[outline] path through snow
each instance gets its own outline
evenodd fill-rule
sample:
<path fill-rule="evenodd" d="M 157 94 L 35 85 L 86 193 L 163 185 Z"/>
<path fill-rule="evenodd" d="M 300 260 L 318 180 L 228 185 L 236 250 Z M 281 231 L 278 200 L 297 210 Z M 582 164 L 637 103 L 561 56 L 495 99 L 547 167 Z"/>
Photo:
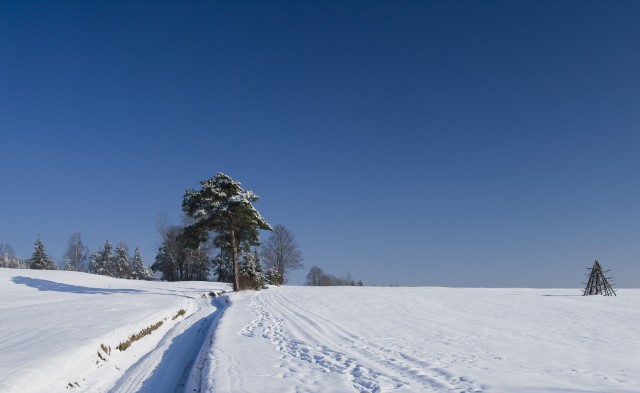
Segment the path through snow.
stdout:
<path fill-rule="evenodd" d="M 209 346 L 218 321 L 225 309 L 227 296 L 216 298 L 213 303 L 207 296 L 200 301 L 197 310 L 175 326 L 160 339 L 156 346 L 128 369 L 110 390 L 111 393 L 122 393 L 193 392 L 191 385 L 198 385 L 202 378 L 201 374 L 202 366 L 198 368 L 193 367 L 198 361 L 198 357 L 203 346 Z M 190 388 L 185 390 L 186 384 L 190 384 Z"/>

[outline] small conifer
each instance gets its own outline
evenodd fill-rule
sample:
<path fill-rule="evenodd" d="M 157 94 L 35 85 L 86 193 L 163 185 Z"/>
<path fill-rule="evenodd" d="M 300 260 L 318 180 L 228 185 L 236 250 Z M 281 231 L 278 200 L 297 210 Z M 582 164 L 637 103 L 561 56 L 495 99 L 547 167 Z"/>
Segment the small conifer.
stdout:
<path fill-rule="evenodd" d="M 35 243 L 35 248 L 31 258 L 29 261 L 29 266 L 31 269 L 46 270 L 54 270 L 54 265 L 53 261 L 50 256 L 46 254 L 43 242 L 38 237 Z"/>

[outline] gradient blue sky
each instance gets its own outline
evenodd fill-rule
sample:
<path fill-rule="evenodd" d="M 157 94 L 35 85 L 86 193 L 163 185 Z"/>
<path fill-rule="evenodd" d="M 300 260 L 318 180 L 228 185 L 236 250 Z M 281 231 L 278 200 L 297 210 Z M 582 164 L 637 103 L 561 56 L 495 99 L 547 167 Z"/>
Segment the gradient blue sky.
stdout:
<path fill-rule="evenodd" d="M 106 240 L 140 246 L 146 263 L 152 263 L 159 238 L 154 225 L 162 213 L 178 224 L 183 193 L 221 170 L 263 198 L 255 206 L 271 224 L 283 224 L 294 233 L 304 255 L 305 268 L 292 275 L 291 283 L 300 284 L 313 264 L 339 276 L 347 272 L 369 284 L 525 287 L 580 287 L 587 268 L 597 257 L 622 287 L 640 287 L 640 1 L 374 1 L 368 2 L 214 1 L 4 1 L 0 3 L 0 243 L 10 243 L 20 257 L 30 257 L 38 233 L 54 259 L 61 260 L 70 232 L 78 231 L 93 252 Z"/>

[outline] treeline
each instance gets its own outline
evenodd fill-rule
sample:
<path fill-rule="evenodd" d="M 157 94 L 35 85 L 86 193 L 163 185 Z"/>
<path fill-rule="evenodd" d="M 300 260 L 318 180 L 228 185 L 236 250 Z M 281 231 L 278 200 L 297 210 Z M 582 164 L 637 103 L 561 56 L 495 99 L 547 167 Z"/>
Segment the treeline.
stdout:
<path fill-rule="evenodd" d="M 345 278 L 338 277 L 334 275 L 325 273 L 323 270 L 316 266 L 313 266 L 307 275 L 305 285 L 310 286 L 364 286 L 363 282 L 360 280 L 356 281 L 348 274 Z"/>
<path fill-rule="evenodd" d="M 281 285 L 287 282 L 287 275 L 292 270 L 301 268 L 303 259 L 293 234 L 282 225 L 270 226 L 252 205 L 260 198 L 251 191 L 243 189 L 240 183 L 222 173 L 217 173 L 213 178 L 201 181 L 201 190 L 186 189 L 183 200 L 184 225 L 171 225 L 161 220 L 158 227 L 161 240 L 155 260 L 150 269 L 145 267 L 138 248 L 130 258 L 128 248 L 123 242 L 114 247 L 108 240 L 98 251 L 91 253 L 81 240 L 79 232 L 72 234 L 62 264 L 57 267 L 50 256 L 45 252 L 44 245 L 38 238 L 32 258 L 25 260 L 17 259 L 10 246 L 3 246 L 0 255 L 1 267 L 44 269 L 59 269 L 86 272 L 120 278 L 153 279 L 157 272 L 163 280 L 170 281 L 209 280 L 215 278 L 221 282 L 232 282 L 234 290 L 263 288 L 266 284 Z M 340 279 L 329 275 L 329 285 L 352 285 L 348 279 Z M 263 245 L 260 241 L 258 231 L 270 231 L 271 235 Z"/>
<path fill-rule="evenodd" d="M 145 266 L 137 246 L 132 257 L 130 255 L 127 245 L 121 242 L 117 246 L 114 253 L 111 243 L 107 240 L 104 246 L 94 253 L 89 254 L 89 250 L 82 241 L 80 233 L 76 232 L 70 236 L 67 249 L 64 255 L 62 264 L 57 266 L 52 257 L 46 252 L 44 244 L 38 237 L 34 244 L 34 250 L 31 258 L 25 260 L 17 257 L 9 244 L 0 244 L 0 267 L 11 268 L 24 268 L 40 270 L 61 270 L 85 272 L 120 278 L 151 280 L 155 278 L 153 272 Z"/>
<path fill-rule="evenodd" d="M 175 225 L 168 225 L 161 221 L 158 225 L 158 230 L 162 240 L 156 256 L 155 261 L 151 266 L 152 271 L 161 273 L 162 280 L 171 281 L 208 280 L 214 267 L 215 258 L 212 257 L 213 249 L 212 245 L 208 243 L 199 244 L 195 247 L 191 247 L 184 237 L 185 226 Z"/>
<path fill-rule="evenodd" d="M 97 251 L 91 254 L 89 258 L 89 273 L 104 275 L 117 278 L 124 278 L 142 280 L 154 280 L 154 273 L 149 269 L 145 267 L 138 248 L 135 249 L 133 257 L 129 257 L 128 247 L 122 242 L 118 244 L 114 253 L 111 243 L 107 240 L 104 246 Z"/>
<path fill-rule="evenodd" d="M 212 236 L 212 241 L 194 244 L 187 235 L 190 226 L 194 222 L 185 218 L 186 225 L 170 225 L 162 220 L 158 223 L 158 230 L 162 241 L 151 269 L 161 275 L 161 279 L 166 281 L 213 280 L 221 282 L 234 282 L 233 252 L 230 239 L 223 235 Z M 302 267 L 302 256 L 291 232 L 282 225 L 276 225 L 271 235 L 264 244 L 241 241 L 238 250 L 239 279 L 241 288 L 261 289 L 266 285 L 281 285 L 285 283 L 287 274 L 292 270 Z"/>

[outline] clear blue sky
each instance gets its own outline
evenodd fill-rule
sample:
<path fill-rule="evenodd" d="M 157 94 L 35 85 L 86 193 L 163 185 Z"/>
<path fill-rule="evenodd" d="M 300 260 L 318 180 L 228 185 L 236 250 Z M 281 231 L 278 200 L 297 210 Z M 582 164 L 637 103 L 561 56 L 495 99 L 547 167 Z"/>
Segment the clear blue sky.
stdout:
<path fill-rule="evenodd" d="M 313 264 L 339 276 L 347 272 L 369 284 L 529 287 L 580 287 L 587 268 L 597 257 L 622 287 L 640 287 L 640 1 L 374 1 L 370 2 L 104 1 L 2 1 L 0 7 L 0 243 L 10 243 L 20 257 L 30 257 L 38 233 L 55 260 L 61 259 L 71 232 L 78 231 L 93 252 L 107 240 L 140 246 L 146 263 L 152 264 L 159 238 L 154 225 L 162 213 L 179 223 L 183 192 L 221 170 L 263 197 L 255 206 L 271 224 L 283 224 L 293 232 L 305 257 L 305 268 L 292 275 L 292 283 L 301 283 Z"/>

